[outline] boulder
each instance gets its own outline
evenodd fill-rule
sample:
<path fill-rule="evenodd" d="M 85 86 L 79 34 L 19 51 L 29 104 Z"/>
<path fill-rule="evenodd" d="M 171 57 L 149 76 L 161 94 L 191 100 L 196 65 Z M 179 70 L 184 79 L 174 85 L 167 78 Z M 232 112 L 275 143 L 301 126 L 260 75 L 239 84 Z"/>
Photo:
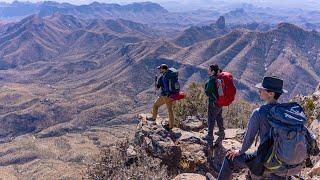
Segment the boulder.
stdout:
<path fill-rule="evenodd" d="M 185 173 L 181 174 L 175 177 L 173 180 L 206 180 L 206 177 L 202 175 L 193 173 Z"/>
<path fill-rule="evenodd" d="M 204 129 L 205 125 L 203 121 L 204 120 L 201 120 L 194 116 L 188 116 L 185 120 L 180 123 L 180 127 L 182 130 L 191 131 L 199 131 L 203 129 Z"/>

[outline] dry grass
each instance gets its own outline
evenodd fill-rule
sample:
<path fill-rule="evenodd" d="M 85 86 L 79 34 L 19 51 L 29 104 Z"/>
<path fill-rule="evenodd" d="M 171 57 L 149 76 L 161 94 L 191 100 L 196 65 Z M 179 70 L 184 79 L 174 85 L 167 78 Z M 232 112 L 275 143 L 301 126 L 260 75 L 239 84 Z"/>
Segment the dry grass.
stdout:
<path fill-rule="evenodd" d="M 30 134 L 17 137 L 10 142 L 0 144 L 0 170 L 1 178 L 6 179 L 17 179 L 21 180 L 38 179 L 81 179 L 85 174 L 87 170 L 87 165 L 93 163 L 100 152 L 100 149 L 105 146 L 116 143 L 116 141 L 123 140 L 126 138 L 129 132 L 131 137 L 134 134 L 135 126 L 114 126 L 105 128 L 101 127 L 95 127 L 81 133 L 77 132 L 73 133 L 69 133 L 59 137 L 39 138 Z"/>
<path fill-rule="evenodd" d="M 147 179 L 169 179 L 165 165 L 161 165 L 161 160 L 149 157 L 143 149 L 139 147 L 135 147 L 127 140 L 119 142 L 112 146 L 107 147 L 102 150 L 100 155 L 95 163 L 89 166 L 85 179 L 101 180 L 108 179 L 134 179 L 138 180 Z M 127 155 L 127 150 L 129 147 L 134 148 L 136 155 L 131 157 Z"/>

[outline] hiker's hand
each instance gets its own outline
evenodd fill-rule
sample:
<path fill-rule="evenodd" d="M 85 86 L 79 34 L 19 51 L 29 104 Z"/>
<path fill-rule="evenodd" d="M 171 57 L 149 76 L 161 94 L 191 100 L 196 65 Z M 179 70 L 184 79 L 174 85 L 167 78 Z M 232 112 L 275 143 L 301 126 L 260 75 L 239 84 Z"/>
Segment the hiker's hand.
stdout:
<path fill-rule="evenodd" d="M 232 160 L 233 161 L 235 157 L 240 155 L 240 150 L 229 150 L 226 155 L 227 158 Z"/>

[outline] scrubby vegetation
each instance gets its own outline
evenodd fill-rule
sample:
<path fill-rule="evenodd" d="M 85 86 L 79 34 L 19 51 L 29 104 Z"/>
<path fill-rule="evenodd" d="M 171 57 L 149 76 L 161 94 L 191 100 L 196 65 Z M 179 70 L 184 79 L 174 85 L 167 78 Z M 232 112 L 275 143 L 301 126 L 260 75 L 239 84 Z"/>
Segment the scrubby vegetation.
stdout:
<path fill-rule="evenodd" d="M 161 160 L 153 158 L 147 155 L 145 151 L 141 147 L 136 147 L 127 140 L 125 141 L 119 142 L 113 145 L 107 147 L 102 150 L 96 162 L 91 165 L 88 170 L 84 179 L 104 180 L 107 179 L 114 179 L 118 180 L 123 179 L 133 179 L 137 180 L 148 179 L 169 179 L 166 169 L 168 169 L 163 165 L 161 165 Z"/>
<path fill-rule="evenodd" d="M 203 85 L 201 84 L 192 83 L 188 88 L 186 92 L 186 99 L 182 100 L 175 103 L 174 108 L 175 118 L 179 121 L 183 121 L 188 116 L 195 116 L 200 119 L 207 120 L 207 111 L 208 101 L 204 91 Z M 230 106 L 224 107 L 223 111 L 223 115 L 226 128 L 246 128 L 249 118 L 254 108 L 258 107 L 256 104 L 250 103 L 244 100 L 235 100 Z"/>
<path fill-rule="evenodd" d="M 292 101 L 295 101 L 299 103 L 304 109 L 304 111 L 308 119 L 307 126 L 309 126 L 315 119 L 319 119 L 320 117 L 320 113 L 317 113 L 316 108 L 315 100 L 313 100 L 312 96 L 302 97 L 304 96 L 295 96 Z"/>

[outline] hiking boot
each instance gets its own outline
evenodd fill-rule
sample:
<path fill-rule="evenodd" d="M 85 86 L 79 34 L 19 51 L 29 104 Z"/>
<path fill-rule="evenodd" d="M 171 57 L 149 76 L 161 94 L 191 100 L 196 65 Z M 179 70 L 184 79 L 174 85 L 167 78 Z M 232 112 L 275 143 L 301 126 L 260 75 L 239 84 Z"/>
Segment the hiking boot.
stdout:
<path fill-rule="evenodd" d="M 223 137 L 224 139 L 225 135 L 225 132 L 223 131 L 219 131 L 215 132 L 215 136 L 216 135 L 220 137 Z"/>
<path fill-rule="evenodd" d="M 305 165 L 306 163 L 306 167 L 311 168 L 315 167 L 314 166 L 309 156 L 306 160 Z"/>
<path fill-rule="evenodd" d="M 204 140 L 209 141 L 213 141 L 214 139 L 214 137 L 212 136 L 207 135 L 201 138 Z"/>
<path fill-rule="evenodd" d="M 163 128 L 168 131 L 172 131 L 172 128 L 169 127 L 169 124 L 165 124 L 164 126 L 163 124 Z"/>
<path fill-rule="evenodd" d="M 146 120 L 149 121 L 155 121 L 157 120 L 152 117 L 147 117 Z"/>

